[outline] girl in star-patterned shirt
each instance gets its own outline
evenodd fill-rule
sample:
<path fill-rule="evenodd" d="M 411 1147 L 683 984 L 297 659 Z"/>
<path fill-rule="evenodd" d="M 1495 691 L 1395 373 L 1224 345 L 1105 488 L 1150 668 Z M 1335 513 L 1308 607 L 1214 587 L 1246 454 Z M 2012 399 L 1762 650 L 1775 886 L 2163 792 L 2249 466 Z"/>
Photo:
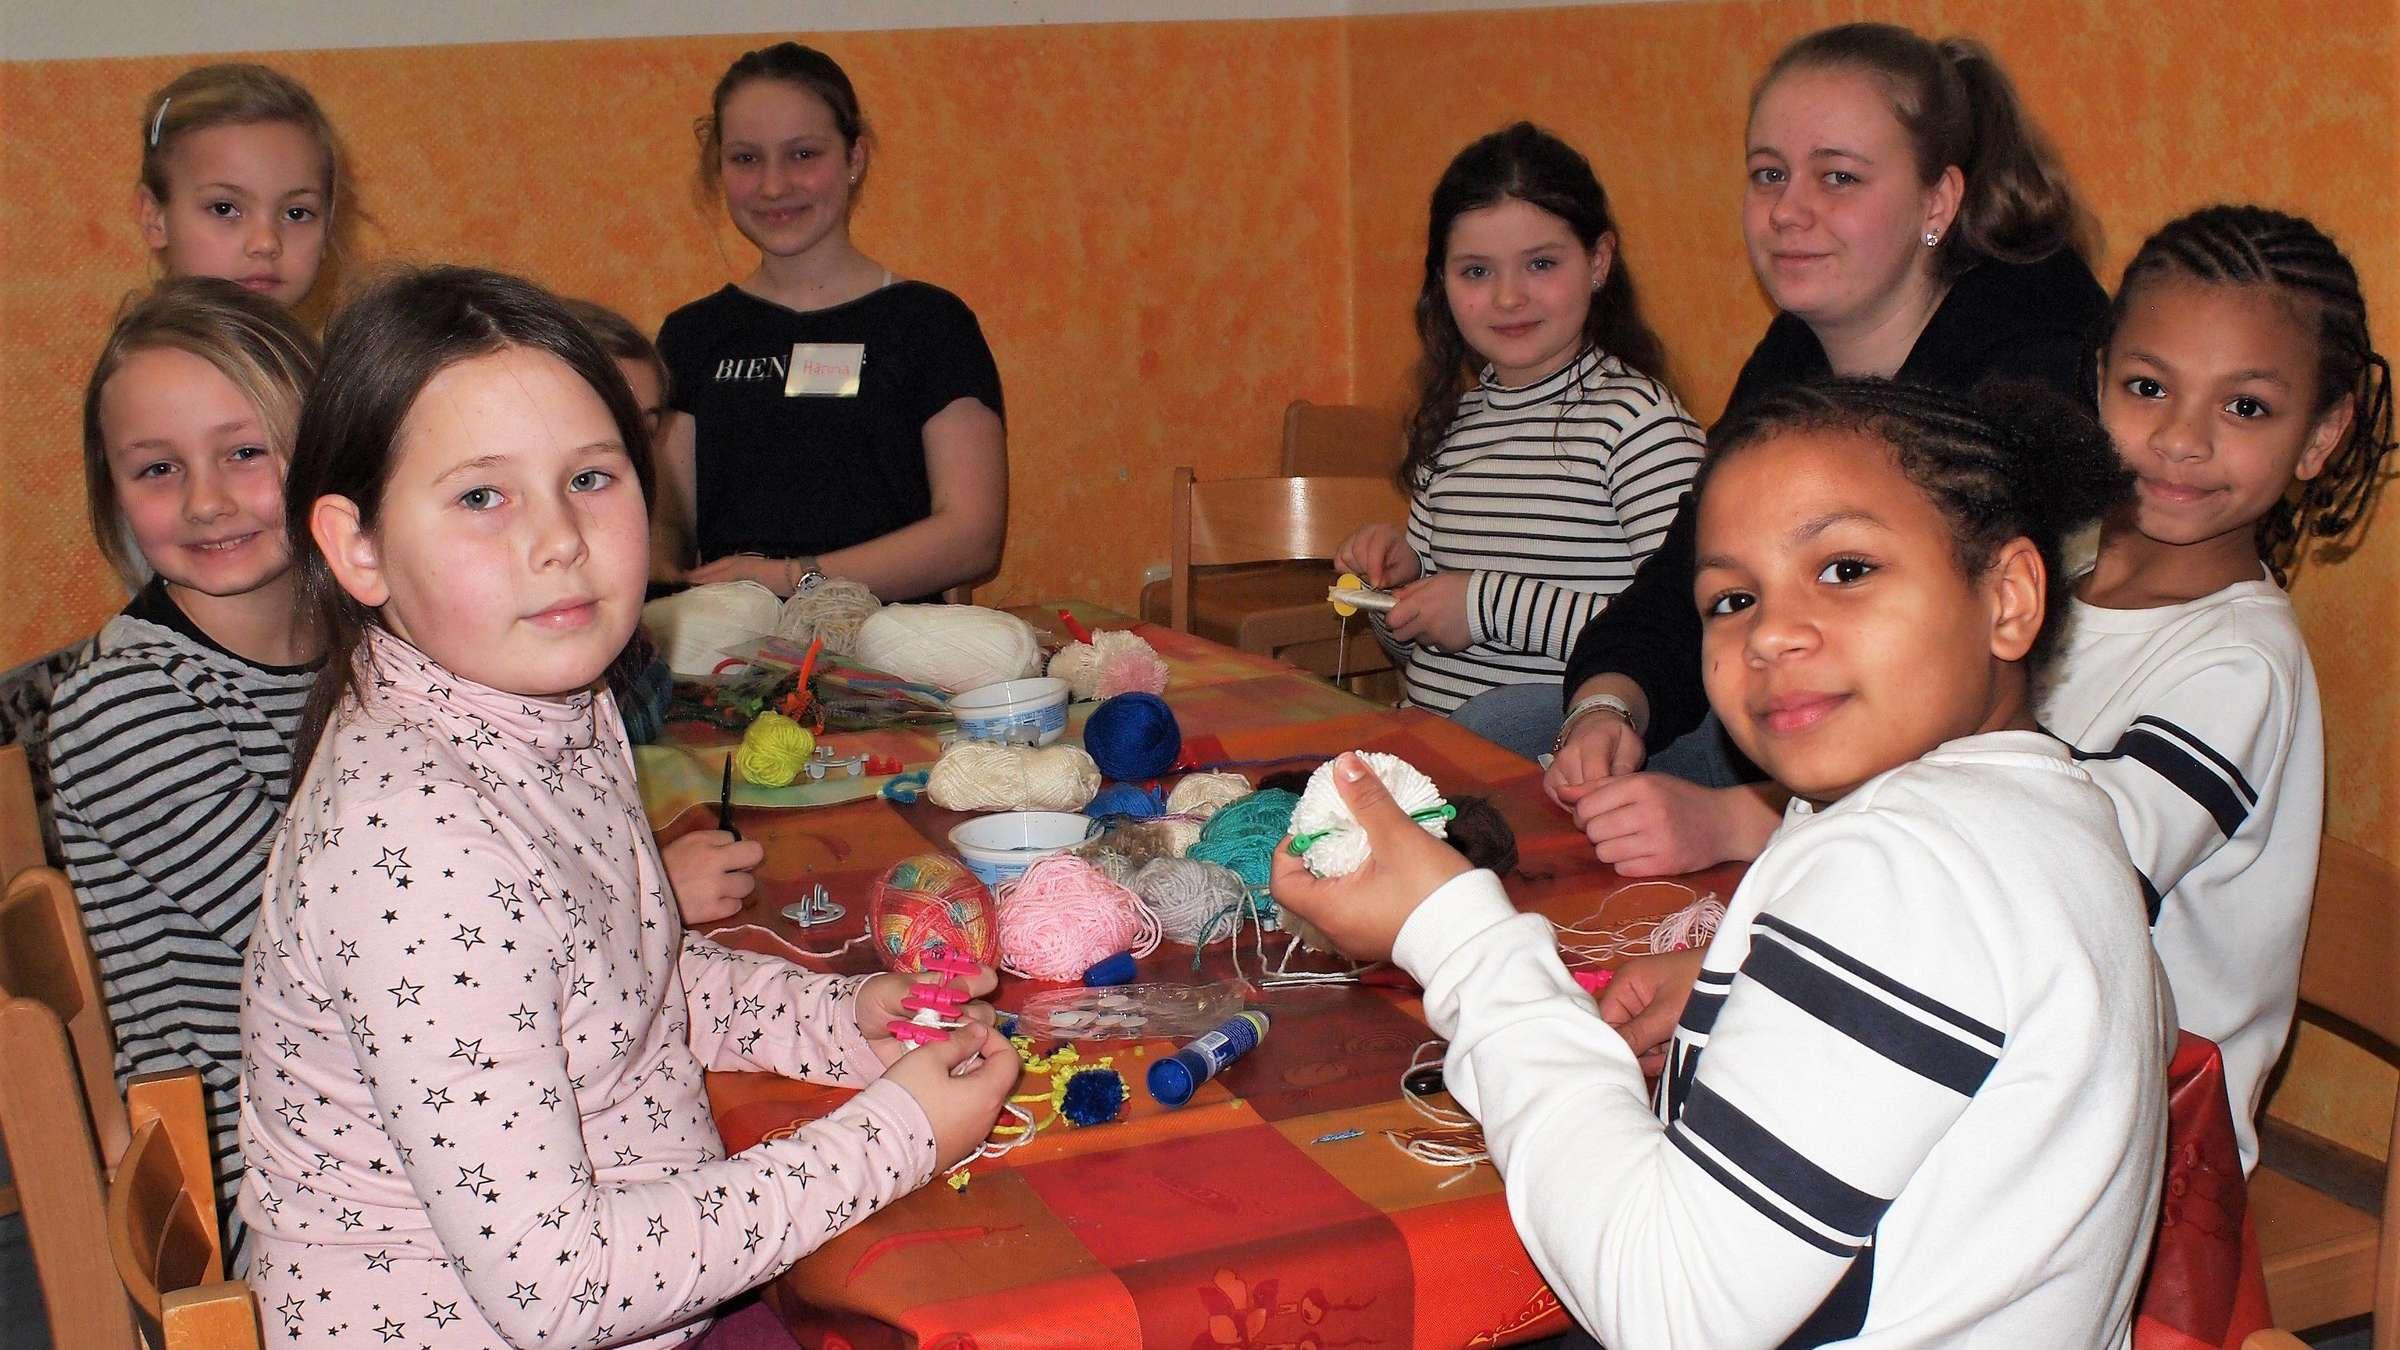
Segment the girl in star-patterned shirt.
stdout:
<path fill-rule="evenodd" d="M 884 1032 L 907 988 L 900 976 L 844 979 L 721 948 L 683 932 L 635 792 L 632 762 L 615 705 L 592 688 L 636 621 L 646 574 L 646 447 L 640 415 L 616 366 L 555 300 L 528 284 L 487 272 L 437 268 L 390 279 L 334 320 L 321 395 L 304 408 L 290 479 L 290 527 L 304 595 L 329 635 L 327 668 L 303 718 L 298 761 L 308 766 L 275 846 L 243 977 L 242 1212 L 255 1231 L 251 1280 L 276 1341 L 463 1346 L 677 1345 L 704 1335 L 716 1309 L 972 1150 L 1015 1081 L 1015 1056 L 984 1020 L 911 1054 Z M 726 1158 L 701 1087 L 704 1069 L 759 1069 L 865 1089 L 821 1122 Z"/>

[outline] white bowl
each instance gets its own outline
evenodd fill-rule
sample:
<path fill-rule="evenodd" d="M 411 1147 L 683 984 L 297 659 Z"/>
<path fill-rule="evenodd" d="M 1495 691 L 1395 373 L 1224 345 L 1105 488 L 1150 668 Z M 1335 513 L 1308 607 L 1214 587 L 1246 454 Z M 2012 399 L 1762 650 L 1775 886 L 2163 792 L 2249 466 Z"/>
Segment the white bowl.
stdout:
<path fill-rule="evenodd" d="M 950 832 L 949 841 L 967 868 L 989 887 L 997 887 L 1016 878 L 1035 862 L 1084 842 L 1096 823 L 1080 813 L 1023 811 L 985 815 L 959 824 Z"/>
<path fill-rule="evenodd" d="M 972 740 L 1045 746 L 1057 741 L 1066 727 L 1069 686 L 1065 680 L 1047 676 L 1007 681 L 960 693 L 951 698 L 950 705 L 962 736 Z"/>

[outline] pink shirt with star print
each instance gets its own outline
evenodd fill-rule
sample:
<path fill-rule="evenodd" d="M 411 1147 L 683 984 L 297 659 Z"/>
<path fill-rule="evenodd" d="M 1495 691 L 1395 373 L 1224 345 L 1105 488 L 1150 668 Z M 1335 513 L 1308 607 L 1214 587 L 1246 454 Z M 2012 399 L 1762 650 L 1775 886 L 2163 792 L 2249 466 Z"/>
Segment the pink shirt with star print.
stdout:
<path fill-rule="evenodd" d="M 878 1078 L 882 1068 L 855 1025 L 855 981 L 725 949 L 683 932 L 635 787 L 632 760 L 613 701 L 585 694 L 558 703 L 520 698 L 458 679 L 397 638 L 373 629 L 361 657 L 367 691 L 333 716 L 273 848 L 262 909 L 247 952 L 242 1010 L 242 1213 L 254 1232 L 249 1273 L 271 1342 L 428 1346 L 674 1346 L 704 1331 L 711 1311 L 929 1178 L 935 1157 L 927 1117 L 901 1087 L 881 1081 L 799 1133 L 725 1158 L 703 1091 L 703 1069 L 763 1070 L 838 1085 Z"/>

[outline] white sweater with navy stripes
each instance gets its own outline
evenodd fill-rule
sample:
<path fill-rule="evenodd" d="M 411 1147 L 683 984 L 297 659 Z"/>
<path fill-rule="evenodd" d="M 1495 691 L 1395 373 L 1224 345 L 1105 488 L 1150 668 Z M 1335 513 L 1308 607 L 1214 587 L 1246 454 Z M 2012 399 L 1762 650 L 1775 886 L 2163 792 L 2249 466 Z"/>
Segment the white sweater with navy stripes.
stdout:
<path fill-rule="evenodd" d="M 2111 799 L 2152 910 L 2154 938 L 2182 1026 L 2220 1047 L 2244 1170 L 2257 1163 L 2255 1119 L 2270 1071 L 2289 1036 L 2313 891 L 2324 802 L 2324 744 L 2316 680 L 2290 599 L 2263 577 L 2178 605 L 2132 611 L 2072 604 L 2042 706 L 2044 726 L 2077 747 L 2077 756 Z"/>
<path fill-rule="evenodd" d="M 1516 913 L 1490 872 L 1470 872 L 1436 891 L 1405 923 L 1394 956 L 1424 984 L 1431 1024 L 1449 1039 L 1447 1086 L 1481 1121 L 1526 1248 L 1574 1317 L 1613 1350 L 1668 1346 L 2123 1347 L 2157 1207 L 2165 1136 L 2164 1068 L 2173 1035 L 2133 876 L 2107 799 L 2052 737 L 2012 731 L 1954 741 L 1817 811 L 1800 801 L 1737 889 L 1678 1028 L 1654 1116 L 1635 1059 L 1562 967 L 1547 919 Z"/>
<path fill-rule="evenodd" d="M 100 632 L 95 655 L 59 685 L 48 721 L 55 818 L 101 976 L 116 1041 L 118 1075 L 189 1068 L 200 1072 L 210 1114 L 220 1199 L 229 1202 L 238 1184 L 239 1013 L 243 950 L 259 910 L 266 856 L 290 793 L 293 739 L 314 677 L 313 668 L 262 668 L 220 648 L 185 617 L 155 580 Z"/>
<path fill-rule="evenodd" d="M 1560 680 L 1576 636 L 1659 545 L 1703 459 L 1703 435 L 1665 386 L 1593 347 L 1565 368 L 1531 385 L 1510 389 L 1485 379 L 1464 394 L 1424 487 L 1413 495 L 1406 536 L 1423 572 L 1470 571 L 1467 602 L 1471 646 L 1459 652 L 1409 649 L 1406 682 L 1410 702 L 1442 713 L 1496 685 Z"/>

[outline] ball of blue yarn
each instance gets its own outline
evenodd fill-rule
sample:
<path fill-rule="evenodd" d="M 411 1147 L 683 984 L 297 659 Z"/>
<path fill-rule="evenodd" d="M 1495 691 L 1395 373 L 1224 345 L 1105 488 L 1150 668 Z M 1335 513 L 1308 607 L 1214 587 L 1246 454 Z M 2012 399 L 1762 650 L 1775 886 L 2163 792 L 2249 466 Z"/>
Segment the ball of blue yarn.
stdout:
<path fill-rule="evenodd" d="M 1297 794 L 1281 789 L 1265 789 L 1228 803 L 1209 819 L 1187 856 L 1201 861 L 1218 863 L 1234 871 L 1255 892 L 1262 892 L 1269 883 L 1273 850 L 1289 832 L 1291 819 L 1300 799 Z"/>
<path fill-rule="evenodd" d="M 1114 1120 L 1128 1096 L 1124 1079 L 1114 1069 L 1096 1066 L 1079 1069 L 1068 1080 L 1059 1105 L 1059 1114 L 1075 1126 L 1090 1126 Z"/>
<path fill-rule="evenodd" d="M 1085 813 L 1097 820 L 1114 815 L 1141 820 L 1151 819 L 1165 813 L 1165 794 L 1163 788 L 1144 788 L 1134 784 L 1120 782 L 1105 785 L 1085 808 Z"/>
<path fill-rule="evenodd" d="M 1122 782 L 1149 779 L 1163 775 L 1174 766 L 1182 748 L 1180 727 L 1164 698 L 1144 691 L 1116 695 L 1100 704 L 1088 717 L 1083 731 L 1085 747 L 1106 778 Z"/>

